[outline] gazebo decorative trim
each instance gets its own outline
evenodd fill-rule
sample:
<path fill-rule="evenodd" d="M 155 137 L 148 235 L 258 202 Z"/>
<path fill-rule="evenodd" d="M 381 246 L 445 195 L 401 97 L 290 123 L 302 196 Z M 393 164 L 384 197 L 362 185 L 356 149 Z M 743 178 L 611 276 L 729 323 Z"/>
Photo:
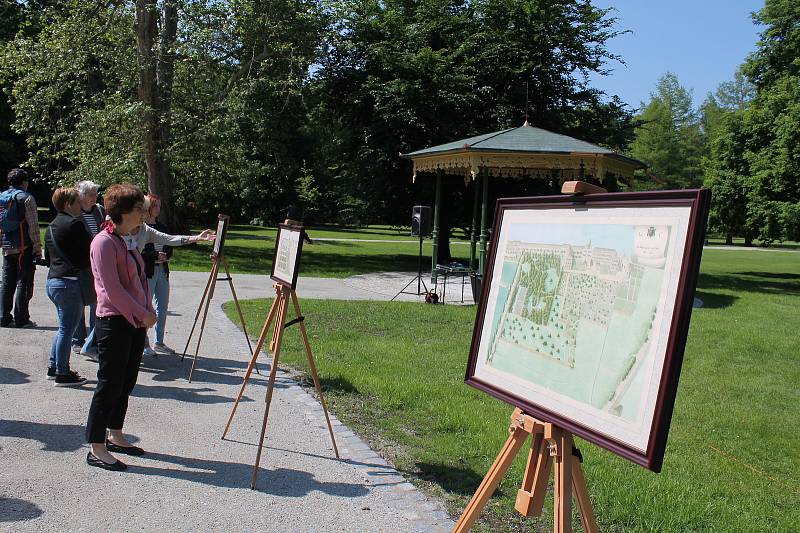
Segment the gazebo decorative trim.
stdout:
<path fill-rule="evenodd" d="M 560 177 L 567 179 L 577 179 L 587 174 L 602 180 L 610 173 L 628 179 L 632 177 L 635 170 L 642 167 L 638 162 L 633 163 L 630 159 L 613 153 L 608 155 L 571 153 L 538 153 L 538 157 L 532 158 L 535 152 L 528 153 L 493 151 L 476 151 L 466 149 L 462 151 L 441 153 L 413 158 L 413 182 L 419 172 L 435 172 L 442 169 L 445 174 L 462 176 L 468 181 L 476 179 L 481 168 L 486 170 L 487 175 L 494 177 L 539 177 L 543 174 L 549 178 L 555 169 Z"/>

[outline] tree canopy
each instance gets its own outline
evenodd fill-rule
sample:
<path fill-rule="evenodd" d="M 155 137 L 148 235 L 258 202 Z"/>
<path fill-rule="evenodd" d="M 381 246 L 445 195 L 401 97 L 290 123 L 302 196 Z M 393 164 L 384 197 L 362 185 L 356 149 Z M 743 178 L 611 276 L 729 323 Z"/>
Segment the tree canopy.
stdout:
<path fill-rule="evenodd" d="M 128 179 L 168 197 L 177 222 L 223 210 L 238 218 L 276 221 L 289 204 L 297 204 L 318 220 L 404 222 L 419 190 L 411 186 L 408 166 L 397 153 L 522 123 L 528 86 L 531 123 L 621 150 L 631 135 L 630 112 L 618 98 L 608 97 L 588 84 L 589 74 L 606 71 L 608 62 L 618 60 L 605 45 L 616 34 L 614 17 L 586 0 L 423 0 L 418 2 L 333 0 L 135 0 L 108 2 L 72 0 L 65 2 L 9 2 L 16 18 L 0 51 L 0 80 L 14 116 L 13 128 L 27 143 L 27 165 L 55 185 L 87 178 L 106 184 Z"/>
<path fill-rule="evenodd" d="M 735 106 L 727 113 L 712 140 L 708 157 L 705 163 L 705 184 L 713 189 L 712 225 L 730 236 L 734 234 L 743 235 L 749 244 L 755 239 L 767 244 L 775 240 L 800 240 L 800 100 L 800 4 L 789 0 L 767 0 L 763 9 L 754 14 L 754 21 L 764 26 L 756 51 L 748 57 L 742 68 L 743 73 L 755 86 L 755 95 L 749 105 Z M 736 96 L 741 91 L 731 90 Z"/>

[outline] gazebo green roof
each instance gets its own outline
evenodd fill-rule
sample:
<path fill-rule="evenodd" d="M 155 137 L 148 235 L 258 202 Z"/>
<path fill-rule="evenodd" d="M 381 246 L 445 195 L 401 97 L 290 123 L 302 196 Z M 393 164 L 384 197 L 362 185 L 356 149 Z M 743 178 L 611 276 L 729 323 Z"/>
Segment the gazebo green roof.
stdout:
<path fill-rule="evenodd" d="M 529 175 L 530 171 L 559 169 L 574 178 L 577 171 L 602 179 L 607 171 L 627 177 L 632 176 L 634 170 L 646 167 L 643 163 L 617 153 L 612 150 L 578 139 L 531 126 L 527 122 L 521 126 L 459 140 L 411 152 L 400 156 L 414 161 L 414 173 L 428 171 L 443 170 L 447 173 L 463 174 L 474 178 L 478 169 L 485 168 L 492 176 L 515 175 Z"/>

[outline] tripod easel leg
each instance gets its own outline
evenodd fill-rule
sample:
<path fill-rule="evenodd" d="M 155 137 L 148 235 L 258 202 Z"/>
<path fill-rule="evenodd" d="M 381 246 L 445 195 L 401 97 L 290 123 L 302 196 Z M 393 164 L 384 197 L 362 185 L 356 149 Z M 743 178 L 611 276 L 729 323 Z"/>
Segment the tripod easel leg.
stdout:
<path fill-rule="evenodd" d="M 552 435 L 545 435 L 557 443 L 554 450 L 555 456 L 554 508 L 554 532 L 559 533 L 572 532 L 572 464 L 573 460 L 572 449 L 572 438 L 569 433 L 550 425 Z"/>
<path fill-rule="evenodd" d="M 230 288 L 233 298 L 241 323 L 242 327 L 251 355 L 253 354 L 253 349 L 249 337 L 247 333 L 246 326 L 242 311 L 236 293 L 229 270 L 227 262 L 223 255 L 222 260 Z M 257 367 L 256 368 L 256 372 L 258 372 Z"/>
<path fill-rule="evenodd" d="M 216 279 L 219 268 L 219 261 L 216 259 L 212 268 L 212 272 L 213 280 L 209 288 L 200 329 L 198 336 L 196 348 L 191 367 L 188 380 L 191 384 L 193 372 L 196 363 L 200 345 L 211 301 L 213 297 L 216 283 Z"/>
<path fill-rule="evenodd" d="M 587 488 L 584 474 L 581 466 L 581 462 L 575 457 L 572 458 L 572 485 L 578 507 L 582 525 L 585 533 L 599 533 L 599 528 L 596 521 Z"/>
<path fill-rule="evenodd" d="M 279 293 L 279 297 L 280 301 L 277 312 L 276 325 L 276 334 L 277 338 L 273 339 L 275 348 L 273 354 L 266 396 L 266 402 L 259 442 L 251 483 L 251 489 L 255 489 L 256 485 L 259 465 L 263 447 L 263 443 L 273 394 L 278 365 L 285 320 L 286 312 L 288 308 L 288 289 L 280 286 Z"/>
<path fill-rule="evenodd" d="M 191 330 L 184 349 L 181 356 L 182 362 L 186 355 L 190 342 L 194 332 L 202 309 L 207 295 L 212 282 L 215 278 L 214 269 L 212 264 L 212 269 L 210 273 L 209 277 L 199 304 L 197 310 Z"/>
<path fill-rule="evenodd" d="M 336 458 L 340 458 L 328 412 L 313 356 L 307 334 L 305 325 L 302 320 L 299 325 L 313 381 L 316 389 L 319 396 L 331 438 Z M 298 318 L 302 316 L 298 299 L 295 292 L 291 290 L 291 295 L 296 315 Z"/>
<path fill-rule="evenodd" d="M 501 451 L 453 529 L 453 533 L 465 533 L 470 529 L 493 494 L 528 436 L 528 432 L 522 427 L 516 426 L 508 438 Z"/>
<path fill-rule="evenodd" d="M 256 361 L 265 341 L 271 323 L 274 317 L 279 304 L 280 299 L 277 295 L 273 302 L 257 342 L 255 350 L 253 353 L 236 400 L 233 406 L 221 438 L 225 439 L 226 436 L 244 392 L 245 388 L 254 368 L 257 370 Z"/>

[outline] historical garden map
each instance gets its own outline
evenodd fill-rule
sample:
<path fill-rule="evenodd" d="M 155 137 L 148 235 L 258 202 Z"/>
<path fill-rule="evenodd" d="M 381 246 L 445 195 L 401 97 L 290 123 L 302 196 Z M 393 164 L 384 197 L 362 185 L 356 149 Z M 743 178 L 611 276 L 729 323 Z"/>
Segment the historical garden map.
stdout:
<path fill-rule="evenodd" d="M 669 226 L 639 226 L 620 224 L 601 224 L 582 226 L 553 224 L 537 227 L 534 239 L 521 228 L 509 236 L 505 248 L 486 360 L 488 366 L 594 407 L 614 416 L 633 421 L 639 417 L 641 391 L 647 370 L 640 372 L 651 352 L 649 344 L 664 280 L 664 270 L 670 235 Z"/>

